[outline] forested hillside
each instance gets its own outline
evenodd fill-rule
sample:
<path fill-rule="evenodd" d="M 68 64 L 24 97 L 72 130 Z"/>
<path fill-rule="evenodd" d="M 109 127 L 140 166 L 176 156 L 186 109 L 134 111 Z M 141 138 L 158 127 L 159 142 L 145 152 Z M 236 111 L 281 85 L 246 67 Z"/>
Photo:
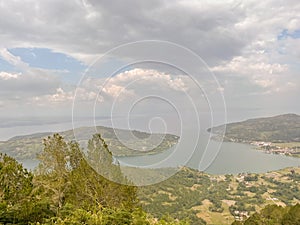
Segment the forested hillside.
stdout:
<path fill-rule="evenodd" d="M 95 224 L 119 225 L 128 224 L 138 225 L 145 224 L 188 224 L 188 222 L 175 220 L 168 216 L 164 216 L 160 219 L 155 218 L 138 207 L 138 200 L 136 194 L 136 188 L 129 185 L 123 185 L 112 182 L 99 175 L 86 161 L 82 155 L 78 143 L 74 142 L 66 142 L 60 135 L 57 134 L 44 140 L 44 149 L 38 156 L 40 163 L 36 171 L 32 172 L 28 171 L 12 157 L 2 154 L 0 156 L 0 223 L 5 224 L 86 224 L 94 225 Z M 109 175 L 121 180 L 124 183 L 131 184 L 122 174 L 118 165 L 112 163 L 112 155 L 108 149 L 106 144 L 100 135 L 95 135 L 89 142 L 89 147 L 86 155 L 96 161 L 106 162 L 102 165 L 109 169 Z"/>
<path fill-rule="evenodd" d="M 68 141 L 75 140 L 81 144 L 86 145 L 95 132 L 96 131 L 102 135 L 114 156 L 132 156 L 148 154 L 154 154 L 168 149 L 177 143 L 179 138 L 178 136 L 170 134 L 149 133 L 138 131 L 133 131 L 99 126 L 97 127 L 83 127 L 65 131 L 59 134 Z M 6 141 L 0 142 L 0 152 L 5 153 L 17 159 L 35 159 L 37 155 L 42 151 L 43 147 L 42 140 L 53 133 L 37 133 L 35 134 L 14 137 Z"/>
<path fill-rule="evenodd" d="M 256 213 L 249 217 L 247 220 L 243 221 L 236 221 L 231 225 L 267 225 L 265 224 L 272 225 L 296 225 L 300 224 L 300 206 L 298 203 L 297 205 L 289 207 L 284 207 L 276 205 L 269 205 L 267 206 L 258 213 Z"/>
<path fill-rule="evenodd" d="M 208 129 L 208 131 L 214 134 L 219 135 L 223 135 L 225 130 L 225 141 L 250 142 L 254 141 L 277 142 L 300 142 L 300 116 L 295 114 L 286 114 L 272 117 L 264 118 L 251 119 L 241 122 L 231 123 Z"/>
<path fill-rule="evenodd" d="M 292 210 L 281 217 L 286 222 L 291 215 L 299 213 L 299 206 L 291 207 L 300 203 L 300 168 L 292 168 L 260 174 L 245 173 L 236 175 L 211 175 L 185 167 L 180 168 L 177 174 L 162 182 L 154 185 L 139 187 L 134 187 L 128 178 L 123 175 L 119 165 L 114 160 L 108 146 L 100 135 L 95 135 L 89 141 L 84 157 L 79 145 L 76 141 L 66 142 L 62 136 L 56 134 L 44 139 L 43 150 L 38 156 L 40 163 L 36 170 L 32 171 L 27 170 L 13 158 L 4 154 L 0 154 L 0 223 L 7 224 L 114 224 L 130 224 L 134 225 L 153 224 L 165 225 L 170 224 L 190 224 L 194 225 L 209 224 L 227 224 L 237 221 L 241 223 L 250 224 L 251 218 L 257 218 L 262 217 L 261 221 L 265 221 L 266 213 L 262 209 L 270 204 L 284 206 L 286 210 Z M 99 174 L 106 172 L 105 176 L 117 180 L 125 185 L 112 182 Z M 158 175 L 151 169 L 140 170 L 139 172 Z"/>

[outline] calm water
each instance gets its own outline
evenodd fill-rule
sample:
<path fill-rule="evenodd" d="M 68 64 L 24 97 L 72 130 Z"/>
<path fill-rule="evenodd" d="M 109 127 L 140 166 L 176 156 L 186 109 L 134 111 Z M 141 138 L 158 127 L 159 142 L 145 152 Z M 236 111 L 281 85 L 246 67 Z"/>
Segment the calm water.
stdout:
<path fill-rule="evenodd" d="M 193 168 L 213 174 L 226 174 L 228 173 L 235 174 L 243 172 L 253 172 L 258 173 L 281 169 L 284 168 L 293 166 L 294 167 L 300 166 L 300 159 L 281 155 L 267 154 L 255 149 L 253 146 L 246 144 L 234 143 L 226 142 L 222 143 L 212 140 L 210 140 L 207 146 L 208 134 L 205 138 L 200 138 L 200 142 L 193 152 L 191 145 L 187 145 L 188 141 L 178 148 L 174 147 L 160 154 L 134 157 L 122 157 L 118 158 L 121 164 L 133 166 L 144 166 L 152 168 L 167 167 L 173 167 L 186 165 Z"/>
<path fill-rule="evenodd" d="M 260 173 L 292 166 L 300 166 L 300 159 L 280 155 L 268 154 L 262 152 L 257 150 L 253 149 L 253 146 L 248 145 L 244 144 L 232 143 L 223 143 L 219 153 L 213 162 L 206 170 L 208 173 L 217 174 L 229 173 L 252 172 Z M 194 167 L 194 160 L 191 160 L 189 164 L 190 167 Z"/>
<path fill-rule="evenodd" d="M 196 152 L 192 157 L 187 164 L 185 162 L 185 157 L 179 157 L 174 161 L 164 161 L 164 165 L 160 167 L 168 167 L 187 165 L 187 166 L 200 170 L 204 170 L 208 173 L 215 174 L 229 174 L 227 173 L 235 174 L 243 172 L 253 172 L 257 173 L 266 172 L 292 166 L 300 166 L 300 159 L 280 155 L 266 154 L 260 151 L 253 149 L 253 146 L 236 143 L 223 143 L 217 156 L 207 168 L 203 168 L 203 164 L 199 163 L 199 153 Z M 155 165 L 151 166 L 153 164 L 164 159 L 174 152 L 174 147 L 160 154 L 148 156 L 126 157 L 118 158 L 121 164 L 125 165 L 142 166 L 149 165 L 149 167 L 159 167 Z M 23 165 L 27 168 L 33 170 L 38 164 L 38 160 L 22 160 Z M 219 143 L 213 143 L 217 145 Z"/>
<path fill-rule="evenodd" d="M 235 143 L 222 143 L 211 140 L 209 134 L 204 130 L 210 125 L 205 125 L 200 134 L 191 129 L 185 131 L 180 134 L 180 141 L 176 146 L 156 155 L 147 155 L 135 157 L 126 157 L 118 158 L 121 165 L 127 165 L 141 167 L 159 168 L 168 167 L 187 166 L 214 174 L 223 174 L 230 173 L 234 174 L 242 172 L 265 172 L 293 166 L 300 166 L 300 159 L 278 155 L 266 154 L 260 151 L 256 150 L 250 145 Z M 61 124 L 50 125 L 46 126 L 42 125 L 37 128 L 33 126 L 19 127 L 20 131 L 17 130 L 16 127 L 0 128 L 0 132 L 1 136 L 5 137 L 5 134 L 8 135 L 9 131 L 19 134 L 31 133 L 52 130 L 56 131 L 69 129 L 73 126 L 69 123 Z M 26 168 L 32 169 L 39 163 L 35 160 L 24 160 L 23 163 Z M 100 125 L 110 126 L 111 125 L 104 122 Z M 35 131 L 28 132 L 33 129 Z"/>

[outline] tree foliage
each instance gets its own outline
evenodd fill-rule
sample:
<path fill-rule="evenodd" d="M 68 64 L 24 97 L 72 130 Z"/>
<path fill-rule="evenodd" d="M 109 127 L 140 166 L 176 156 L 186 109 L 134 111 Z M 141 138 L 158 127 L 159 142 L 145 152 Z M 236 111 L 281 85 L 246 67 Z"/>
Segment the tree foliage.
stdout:
<path fill-rule="evenodd" d="M 6 155 L 0 154 L 0 223 L 9 224 L 105 224 L 119 225 L 128 224 L 136 225 L 153 224 L 187 224 L 187 221 L 178 221 L 168 217 L 168 220 L 157 220 L 137 207 L 136 187 L 129 185 L 130 183 L 123 175 L 118 164 L 114 161 L 113 157 L 101 135 L 97 134 L 89 141 L 86 156 L 81 149 L 78 143 L 74 141 L 66 142 L 62 136 L 56 134 L 44 140 L 44 149 L 38 157 L 40 164 L 34 173 L 28 171 L 19 163 L 14 159 Z M 110 179 L 121 182 L 119 184 L 110 180 Z"/>
<path fill-rule="evenodd" d="M 246 220 L 244 222 L 236 221 L 232 224 L 251 225 L 295 225 L 300 224 L 300 204 L 296 204 L 296 205 L 288 207 L 283 207 L 275 205 L 268 205 L 263 209 L 262 209 L 260 213 L 255 213 Z"/>
<path fill-rule="evenodd" d="M 33 174 L 25 169 L 24 170 L 23 166 L 14 159 L 6 155 L 0 154 L 0 223 L 27 224 L 32 220 L 37 221 L 42 221 L 42 219 L 53 215 L 50 209 L 50 205 L 44 199 L 40 199 L 39 196 L 34 194 L 35 192 L 33 182 Z"/>

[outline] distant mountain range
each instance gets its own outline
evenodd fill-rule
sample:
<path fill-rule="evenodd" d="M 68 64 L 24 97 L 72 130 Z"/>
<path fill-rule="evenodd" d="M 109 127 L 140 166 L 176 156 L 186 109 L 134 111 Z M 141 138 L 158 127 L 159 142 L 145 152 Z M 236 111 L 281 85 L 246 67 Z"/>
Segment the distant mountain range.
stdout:
<path fill-rule="evenodd" d="M 58 133 L 60 133 L 67 141 L 75 140 L 74 134 L 76 134 L 76 139 L 82 146 L 86 145 L 89 139 L 91 139 L 93 134 L 100 133 L 105 140 L 114 156 L 134 156 L 148 154 L 154 154 L 168 149 L 177 143 L 179 138 L 178 136 L 170 134 L 148 133 L 139 131 L 133 131 L 121 129 L 116 129 L 100 126 L 95 127 L 83 127 Z M 17 136 L 5 141 L 0 142 L 0 152 L 5 153 L 17 159 L 34 159 L 39 152 L 43 149 L 43 139 L 53 134 L 52 132 L 47 132 L 45 133 L 39 133 L 21 136 Z"/>
<path fill-rule="evenodd" d="M 286 114 L 277 116 L 265 118 L 250 119 L 242 122 L 231 123 L 211 128 L 207 130 L 220 138 L 224 135 L 224 141 L 243 142 L 261 141 L 270 142 L 280 143 L 295 142 L 300 142 L 300 116 L 295 114 Z"/>

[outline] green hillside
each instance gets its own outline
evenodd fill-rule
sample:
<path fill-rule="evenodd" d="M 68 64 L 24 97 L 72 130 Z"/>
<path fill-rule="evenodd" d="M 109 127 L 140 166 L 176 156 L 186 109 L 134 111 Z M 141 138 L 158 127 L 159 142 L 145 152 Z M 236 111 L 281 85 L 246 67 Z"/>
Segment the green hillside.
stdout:
<path fill-rule="evenodd" d="M 97 132 L 102 134 L 102 135 L 114 156 L 133 156 L 145 154 L 154 154 L 165 150 L 175 145 L 178 141 L 179 137 L 171 134 L 160 134 L 158 133 L 154 134 L 138 131 L 132 131 L 121 129 L 115 129 L 107 127 L 100 126 L 96 127 L 83 127 L 72 130 L 65 131 L 59 133 L 67 140 L 75 140 L 74 133 L 76 134 L 76 139 L 79 143 L 84 144 Z M 48 132 L 46 133 L 38 133 L 29 135 L 13 137 L 7 141 L 0 142 L 0 152 L 5 153 L 17 159 L 32 159 L 36 158 L 37 153 L 41 152 L 43 148 L 42 140 L 53 133 Z M 119 136 L 121 136 L 122 140 L 126 140 L 125 145 L 119 140 Z M 129 147 L 134 145 L 134 149 Z M 131 138 L 133 134 L 135 138 Z M 157 147 L 157 143 L 160 143 Z M 151 139 L 149 138 L 151 134 Z M 145 151 L 145 146 L 147 147 Z M 116 132 L 118 136 L 117 138 Z"/>
<path fill-rule="evenodd" d="M 253 215 L 246 220 L 244 221 L 236 221 L 231 225 L 254 225 L 252 224 L 262 225 L 266 224 L 271 225 L 296 225 L 300 224 L 300 204 L 297 204 L 293 206 L 285 207 L 280 206 L 273 204 L 274 205 L 269 205 L 267 206 L 258 213 L 253 214 Z"/>
<path fill-rule="evenodd" d="M 87 157 L 96 163 L 97 167 L 92 167 L 83 156 L 78 143 L 74 142 L 65 142 L 60 135 L 56 134 L 44 140 L 44 147 L 39 156 L 40 163 L 37 169 L 33 172 L 28 171 L 10 157 L 0 154 L 0 223 L 11 224 L 30 224 L 27 222 L 38 222 L 42 224 L 128 224 L 137 225 L 146 224 L 151 225 L 184 224 L 199 225 L 204 224 L 223 225 L 232 223 L 239 224 L 252 224 L 243 221 L 258 219 L 256 212 L 261 212 L 262 221 L 266 215 L 262 209 L 271 204 L 286 207 L 286 209 L 295 209 L 288 207 L 300 203 L 300 168 L 287 168 L 282 170 L 259 174 L 244 173 L 236 175 L 211 175 L 186 167 L 181 167 L 175 175 L 157 184 L 140 187 L 133 187 L 119 184 L 110 181 L 101 176 L 98 172 L 105 168 L 109 168 L 107 176 L 116 178 L 126 184 L 131 184 L 131 176 L 124 176 L 119 165 L 113 163 L 113 159 L 105 142 L 100 135 L 94 135 L 89 142 L 90 148 L 87 149 Z M 165 172 L 169 173 L 172 168 L 158 169 L 137 169 L 129 166 L 128 170 L 145 175 L 140 177 L 163 176 Z M 297 205 L 296 210 L 292 215 L 299 212 Z M 283 222 L 290 218 L 282 218 Z"/>
<path fill-rule="evenodd" d="M 300 116 L 295 114 L 286 114 L 272 117 L 264 118 L 251 119 L 241 122 L 231 123 L 224 125 L 219 126 L 208 129 L 208 131 L 219 136 L 223 135 L 225 129 L 225 133 L 224 140 L 226 141 L 245 142 L 260 141 L 280 143 L 300 142 Z"/>
<path fill-rule="evenodd" d="M 186 167 L 182 167 L 176 175 L 158 184 L 138 188 L 138 195 L 140 203 L 144 210 L 159 218 L 165 214 L 169 214 L 174 218 L 178 219 L 189 218 L 192 224 L 198 225 L 203 223 L 216 225 L 229 224 L 236 220 L 245 220 L 256 212 L 258 212 L 267 205 L 274 204 L 281 206 L 288 206 L 300 203 L 300 168 L 287 168 L 282 170 L 269 172 L 264 174 L 254 174 L 246 173 L 235 175 L 211 175 Z M 151 173 L 151 170 L 145 170 L 144 173 Z"/>
<path fill-rule="evenodd" d="M 136 187 L 127 185 L 131 182 L 123 175 L 118 164 L 114 164 L 112 155 L 100 134 L 95 134 L 89 142 L 89 147 L 86 153 L 91 162 L 97 164 L 98 168 L 93 168 L 85 159 L 78 143 L 73 141 L 67 143 L 59 134 L 55 134 L 44 139 L 44 148 L 38 156 L 40 163 L 34 172 L 30 171 L 26 169 L 12 157 L 0 153 L 0 224 L 37 225 L 51 225 L 55 224 L 60 225 L 78 225 L 82 224 L 93 225 L 189 225 L 188 221 L 184 220 L 180 221 L 167 215 L 162 218 L 156 218 L 144 211 L 137 205 L 138 201 L 136 193 Z M 100 175 L 98 172 L 104 168 L 107 169 L 107 176 L 125 184 L 120 184 L 109 180 Z"/>

